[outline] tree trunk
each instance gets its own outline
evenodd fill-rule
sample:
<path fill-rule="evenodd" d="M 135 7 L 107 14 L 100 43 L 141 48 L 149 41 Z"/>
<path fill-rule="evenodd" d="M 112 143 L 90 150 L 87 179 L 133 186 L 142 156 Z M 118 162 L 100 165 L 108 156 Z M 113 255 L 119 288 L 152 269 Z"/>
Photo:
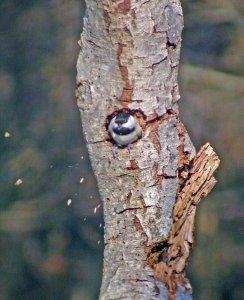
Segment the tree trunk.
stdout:
<path fill-rule="evenodd" d="M 104 265 L 100 299 L 191 299 L 191 287 L 185 275 L 185 268 L 193 242 L 193 223 L 197 204 L 202 196 L 207 194 L 216 183 L 212 175 L 219 164 L 219 160 L 209 144 L 204 145 L 196 157 L 194 148 L 184 126 L 179 119 L 177 101 L 180 99 L 177 80 L 183 22 L 182 12 L 179 0 L 87 0 L 87 12 L 84 18 L 84 26 L 80 44 L 82 48 L 78 59 L 77 92 L 78 104 L 81 114 L 83 128 L 91 161 L 97 180 L 103 204 L 105 223 L 105 238 Z M 143 136 L 133 145 L 130 154 L 126 148 L 118 151 L 118 158 L 114 159 L 112 151 L 113 145 L 108 135 L 107 126 L 110 116 L 120 109 L 133 112 L 138 119 L 143 129 Z"/>

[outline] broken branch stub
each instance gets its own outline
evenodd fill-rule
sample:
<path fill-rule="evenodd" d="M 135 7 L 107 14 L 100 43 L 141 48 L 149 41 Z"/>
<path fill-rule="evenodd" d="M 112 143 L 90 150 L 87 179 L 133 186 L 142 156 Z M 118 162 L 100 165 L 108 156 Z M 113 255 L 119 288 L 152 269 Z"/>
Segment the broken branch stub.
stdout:
<path fill-rule="evenodd" d="M 199 161 L 187 132 L 178 115 L 178 104 L 179 96 L 177 79 L 183 23 L 182 11 L 179 1 L 171 0 L 122 0 L 118 1 L 106 0 L 101 1 L 87 0 L 87 13 L 84 19 L 84 26 L 80 41 L 81 49 L 77 65 L 77 101 L 81 114 L 84 135 L 103 204 L 105 223 L 105 242 L 103 276 L 100 296 L 100 300 L 119 299 L 167 299 L 173 296 L 180 300 L 187 292 L 190 296 L 190 288 L 184 276 L 184 269 L 193 240 L 192 231 L 196 205 L 202 195 L 207 193 L 215 182 L 203 170 L 201 175 L 206 177 L 206 185 L 195 175 L 206 168 L 213 170 L 212 161 L 208 161 L 209 145 L 205 150 L 205 160 Z M 107 133 L 108 122 L 115 113 L 121 109 L 133 112 L 143 129 L 142 137 L 132 145 L 130 153 L 125 149 L 118 150 L 118 159 L 114 159 L 112 150 L 113 144 Z"/>
<path fill-rule="evenodd" d="M 190 253 L 194 243 L 194 235 L 193 237 L 195 215 L 197 206 L 202 198 L 208 195 L 216 183 L 216 179 L 212 175 L 219 165 L 220 161 L 218 157 L 211 147 L 209 143 L 206 143 L 200 150 L 192 162 L 189 170 L 187 171 L 188 175 L 184 183 L 184 186 L 178 193 L 172 216 L 173 218 L 173 224 L 172 226 L 164 248 L 160 250 L 157 256 L 157 260 L 151 261 L 149 252 L 148 263 L 153 267 L 155 277 L 166 283 L 170 294 L 170 299 L 177 299 L 176 294 L 178 286 L 185 286 L 186 289 L 192 289 L 186 277 L 185 271 Z"/>

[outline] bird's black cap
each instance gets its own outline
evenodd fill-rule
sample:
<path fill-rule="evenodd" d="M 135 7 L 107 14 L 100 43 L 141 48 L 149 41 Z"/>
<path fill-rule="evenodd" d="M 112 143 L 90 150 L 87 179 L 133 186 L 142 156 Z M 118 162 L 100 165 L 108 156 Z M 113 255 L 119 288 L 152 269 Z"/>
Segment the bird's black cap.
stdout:
<path fill-rule="evenodd" d="M 126 123 L 131 115 L 130 113 L 126 112 L 120 112 L 116 115 L 115 119 L 115 123 L 120 124 Z"/>

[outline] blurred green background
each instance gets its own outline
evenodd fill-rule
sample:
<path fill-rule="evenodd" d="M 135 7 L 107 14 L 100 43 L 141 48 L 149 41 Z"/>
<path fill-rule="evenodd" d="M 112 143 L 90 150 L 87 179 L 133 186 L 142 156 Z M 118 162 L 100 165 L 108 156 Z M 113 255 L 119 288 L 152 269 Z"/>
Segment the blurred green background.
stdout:
<path fill-rule="evenodd" d="M 85 4 L 78 0 L 1 0 L 0 5 L 0 210 L 0 300 L 92 300 L 98 297 L 102 269 L 103 229 L 102 211 L 95 181 L 91 171 L 82 135 L 79 115 L 74 94 L 76 78 L 76 61 L 79 49 L 77 42 L 82 28 L 82 19 Z M 181 116 L 197 148 L 207 141 L 211 143 L 223 161 L 216 176 L 219 182 L 209 197 L 203 200 L 198 211 L 196 229 L 196 246 L 190 261 L 189 274 L 193 286 L 195 300 L 244 300 L 243 281 L 243 239 L 241 235 L 241 219 L 244 215 L 242 203 L 244 189 L 243 182 L 243 130 L 244 106 L 243 102 L 244 88 L 243 69 L 244 39 L 244 2 L 240 0 L 185 0 L 183 4 L 185 19 L 180 77 L 181 98 L 180 102 Z"/>

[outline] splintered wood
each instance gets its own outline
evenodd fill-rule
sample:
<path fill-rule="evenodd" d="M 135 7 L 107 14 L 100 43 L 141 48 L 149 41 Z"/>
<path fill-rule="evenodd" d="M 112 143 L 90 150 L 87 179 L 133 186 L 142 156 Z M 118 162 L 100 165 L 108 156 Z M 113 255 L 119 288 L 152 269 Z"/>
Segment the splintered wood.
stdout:
<path fill-rule="evenodd" d="M 219 165 L 220 161 L 217 155 L 213 150 L 209 143 L 206 143 L 200 150 L 194 159 L 190 170 L 183 188 L 178 194 L 177 201 L 173 210 L 173 224 L 168 239 L 164 243 L 166 248 L 161 250 L 162 255 L 158 262 L 153 264 L 154 276 L 158 279 L 166 283 L 171 299 L 176 299 L 176 292 L 178 287 L 182 286 L 186 289 L 190 290 L 191 288 L 190 284 L 185 275 L 185 271 L 191 248 L 193 247 L 194 239 L 193 235 L 194 227 L 194 222 L 197 204 L 200 202 L 201 198 L 206 196 L 212 189 L 216 183 L 216 179 L 212 175 Z"/>

